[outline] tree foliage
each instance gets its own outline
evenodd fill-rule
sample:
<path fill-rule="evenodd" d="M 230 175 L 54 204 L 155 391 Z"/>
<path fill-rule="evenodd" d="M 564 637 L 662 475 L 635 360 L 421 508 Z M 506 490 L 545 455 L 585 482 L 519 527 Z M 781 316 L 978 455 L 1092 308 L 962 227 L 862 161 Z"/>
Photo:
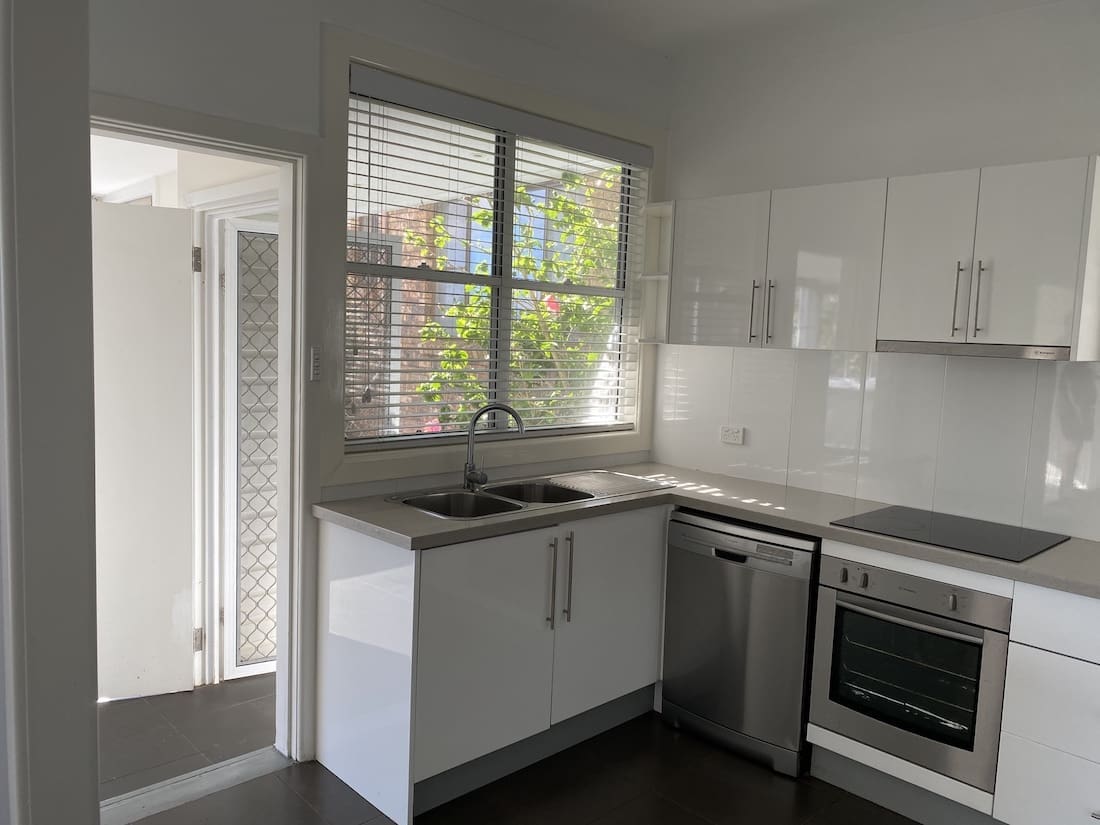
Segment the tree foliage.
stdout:
<path fill-rule="evenodd" d="M 508 399 L 523 412 L 529 426 L 576 423 L 577 400 L 591 398 L 594 386 L 615 366 L 607 364 L 609 351 L 616 350 L 620 321 L 617 297 L 548 290 L 543 284 L 566 290 L 572 285 L 615 288 L 619 277 L 619 169 L 614 168 L 592 177 L 565 172 L 556 182 L 535 188 L 516 186 L 512 261 L 513 279 L 525 282 L 512 288 Z M 441 424 L 461 422 L 488 400 L 488 375 L 485 357 L 492 343 L 492 292 L 489 284 L 465 284 L 463 297 L 443 312 L 453 323 L 446 326 L 431 318 L 420 329 L 421 340 L 437 347 L 433 371 L 416 389 L 425 401 L 439 405 Z M 414 245 L 431 269 L 448 269 L 447 249 L 455 245 L 441 215 L 429 220 L 430 235 L 406 232 L 406 243 Z M 495 215 L 486 197 L 470 197 L 473 225 L 491 231 Z M 488 276 L 490 252 L 484 245 L 465 241 L 481 260 L 474 273 Z"/>

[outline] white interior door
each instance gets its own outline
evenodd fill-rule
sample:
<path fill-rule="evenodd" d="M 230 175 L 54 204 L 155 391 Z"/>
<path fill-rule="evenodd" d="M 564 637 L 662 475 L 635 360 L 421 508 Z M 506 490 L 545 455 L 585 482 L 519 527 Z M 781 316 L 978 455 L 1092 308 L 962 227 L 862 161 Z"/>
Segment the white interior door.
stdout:
<path fill-rule="evenodd" d="M 92 206 L 93 245 L 98 663 L 100 696 L 115 698 L 151 695 L 191 689 L 194 685 L 193 535 L 194 473 L 192 222 L 189 210 L 97 203 Z"/>
<path fill-rule="evenodd" d="M 225 524 L 223 580 L 223 677 L 227 679 L 272 672 L 276 669 L 276 615 L 278 511 L 278 436 L 279 306 L 278 227 L 275 221 L 236 219 L 224 221 L 224 286 L 225 372 L 224 407 Z"/>

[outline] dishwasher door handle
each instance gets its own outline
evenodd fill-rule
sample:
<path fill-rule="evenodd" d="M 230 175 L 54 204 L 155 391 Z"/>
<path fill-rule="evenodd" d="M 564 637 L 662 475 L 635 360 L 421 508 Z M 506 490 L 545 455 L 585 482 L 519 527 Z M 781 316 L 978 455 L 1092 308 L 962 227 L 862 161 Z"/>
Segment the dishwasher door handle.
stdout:
<path fill-rule="evenodd" d="M 733 563 L 746 564 L 750 559 L 777 565 L 791 567 L 793 562 L 789 559 L 773 558 L 757 553 L 726 549 L 685 536 L 680 536 L 677 541 L 684 543 L 675 545 L 690 552 L 709 557 L 716 558 Z"/>

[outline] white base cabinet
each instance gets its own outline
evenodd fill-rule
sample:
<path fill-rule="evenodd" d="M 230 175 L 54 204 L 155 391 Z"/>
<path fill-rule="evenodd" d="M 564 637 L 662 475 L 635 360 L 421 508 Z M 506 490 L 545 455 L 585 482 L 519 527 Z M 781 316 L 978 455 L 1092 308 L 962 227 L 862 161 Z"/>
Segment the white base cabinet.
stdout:
<path fill-rule="evenodd" d="M 420 781 L 548 729 L 550 725 L 652 684 L 657 680 L 667 511 L 664 506 L 575 521 L 555 527 L 420 551 L 414 716 L 414 780 Z"/>
<path fill-rule="evenodd" d="M 520 533 L 421 551 L 416 663 L 414 775 L 416 782 L 540 732 L 549 726 L 555 636 L 546 617 L 550 616 L 555 528 Z"/>
<path fill-rule="evenodd" d="M 560 556 L 559 584 L 560 595 L 554 638 L 554 657 L 551 723 L 556 723 L 653 683 L 657 679 L 667 515 L 664 507 L 611 515 L 563 525 L 563 552 Z"/>
<path fill-rule="evenodd" d="M 1009 734 L 1004 732 L 1001 743 L 993 814 L 994 818 L 1009 825 L 1093 825 L 1100 817 L 1100 764 Z"/>

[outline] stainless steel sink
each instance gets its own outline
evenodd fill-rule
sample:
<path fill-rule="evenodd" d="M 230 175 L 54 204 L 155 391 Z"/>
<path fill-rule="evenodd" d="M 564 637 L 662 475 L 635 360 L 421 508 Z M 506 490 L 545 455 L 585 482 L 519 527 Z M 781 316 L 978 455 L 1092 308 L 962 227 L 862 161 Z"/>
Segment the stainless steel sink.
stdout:
<path fill-rule="evenodd" d="M 522 504 L 494 496 L 470 491 L 447 491 L 416 495 L 402 499 L 403 503 L 442 517 L 468 519 L 514 512 L 523 509 Z"/>
<path fill-rule="evenodd" d="M 486 486 L 483 490 L 497 496 L 527 503 L 565 503 L 586 500 L 594 498 L 592 494 L 556 484 L 546 479 L 536 479 L 524 481 L 502 483 Z"/>

